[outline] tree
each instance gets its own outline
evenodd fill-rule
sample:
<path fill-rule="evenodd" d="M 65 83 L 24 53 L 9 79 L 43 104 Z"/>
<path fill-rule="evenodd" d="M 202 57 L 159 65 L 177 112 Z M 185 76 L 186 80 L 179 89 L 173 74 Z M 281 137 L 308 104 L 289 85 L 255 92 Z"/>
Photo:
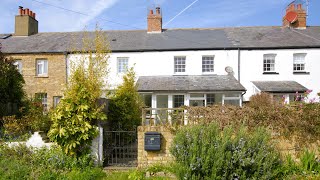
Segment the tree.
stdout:
<path fill-rule="evenodd" d="M 18 109 L 23 105 L 23 100 L 25 96 L 25 93 L 23 89 L 24 81 L 23 77 L 19 72 L 15 65 L 14 66 L 14 61 L 12 58 L 8 58 L 4 56 L 4 55 L 1 51 L 1 43 L 0 45 L 0 118 L 1 120 L 3 116 L 12 115 L 18 113 Z"/>
<path fill-rule="evenodd" d="M 136 126 L 140 125 L 141 119 L 141 101 L 140 96 L 137 91 L 137 88 L 135 84 L 135 73 L 132 67 L 127 72 L 123 77 L 123 82 L 117 89 L 109 104 L 108 120 L 109 120 L 112 130 L 133 130 Z"/>
<path fill-rule="evenodd" d="M 78 52 L 74 51 L 72 52 L 79 54 L 78 58 L 73 62 L 71 74 L 68 86 L 64 93 L 64 97 L 56 108 L 51 114 L 51 116 L 53 123 L 47 136 L 53 141 L 57 142 L 63 149 L 66 154 L 80 156 L 88 153 L 93 138 L 97 137 L 97 121 L 102 120 L 106 120 L 106 116 L 102 111 L 103 106 L 98 105 L 97 101 L 101 96 L 103 92 L 102 90 L 105 85 L 104 79 L 107 74 L 107 65 L 109 54 L 109 49 L 106 36 L 102 31 L 97 28 L 93 38 L 88 32 L 84 33 L 82 45 L 82 50 Z"/>

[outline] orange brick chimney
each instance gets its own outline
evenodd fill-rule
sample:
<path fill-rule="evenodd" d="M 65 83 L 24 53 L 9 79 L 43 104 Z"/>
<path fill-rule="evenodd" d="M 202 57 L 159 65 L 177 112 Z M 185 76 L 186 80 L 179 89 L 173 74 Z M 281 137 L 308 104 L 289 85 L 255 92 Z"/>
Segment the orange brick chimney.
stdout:
<path fill-rule="evenodd" d="M 156 7 L 156 11 L 155 14 L 153 9 L 152 9 L 149 11 L 147 19 L 148 27 L 148 28 L 147 32 L 150 33 L 161 33 L 162 31 L 162 15 L 160 9 L 160 7 Z"/>
<path fill-rule="evenodd" d="M 293 2 L 294 3 L 289 4 L 289 6 L 287 7 L 285 16 L 283 18 L 283 27 L 290 27 L 300 29 L 305 29 L 306 27 L 306 21 L 307 15 L 305 10 L 302 5 L 303 4 L 297 4 Z"/>
<path fill-rule="evenodd" d="M 19 14 L 15 16 L 15 31 L 14 35 L 17 36 L 28 36 L 33 35 L 38 33 L 38 22 L 36 19 L 36 13 L 32 12 L 29 8 L 23 9 L 23 7 L 19 6 Z"/>

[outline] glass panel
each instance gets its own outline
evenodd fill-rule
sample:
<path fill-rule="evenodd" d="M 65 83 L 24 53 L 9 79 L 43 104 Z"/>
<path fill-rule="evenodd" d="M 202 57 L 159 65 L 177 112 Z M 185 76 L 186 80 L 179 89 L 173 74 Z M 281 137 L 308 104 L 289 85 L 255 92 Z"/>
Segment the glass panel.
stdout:
<path fill-rule="evenodd" d="M 226 96 L 224 97 L 232 97 L 239 98 L 239 95 L 241 94 L 228 93 L 224 95 Z"/>
<path fill-rule="evenodd" d="M 207 94 L 207 106 L 212 105 L 215 103 L 215 94 Z"/>
<path fill-rule="evenodd" d="M 141 94 L 141 97 L 144 103 L 144 106 L 148 107 L 152 107 L 152 95 L 150 94 Z"/>
<path fill-rule="evenodd" d="M 240 106 L 240 100 L 224 100 L 224 104 L 232 105 L 236 106 Z"/>
<path fill-rule="evenodd" d="M 176 108 L 180 107 L 184 105 L 184 95 L 174 95 L 173 98 L 173 107 Z"/>
<path fill-rule="evenodd" d="M 190 100 L 190 104 L 189 102 L 190 106 L 205 106 L 205 100 Z"/>
<path fill-rule="evenodd" d="M 204 97 L 204 94 L 190 94 L 190 98 L 193 98 Z"/>
<path fill-rule="evenodd" d="M 55 108 L 59 103 L 62 97 L 63 96 L 54 96 L 53 99 L 54 103 L 53 101 L 53 107 Z"/>
<path fill-rule="evenodd" d="M 157 95 L 157 108 L 168 108 L 168 95 Z"/>

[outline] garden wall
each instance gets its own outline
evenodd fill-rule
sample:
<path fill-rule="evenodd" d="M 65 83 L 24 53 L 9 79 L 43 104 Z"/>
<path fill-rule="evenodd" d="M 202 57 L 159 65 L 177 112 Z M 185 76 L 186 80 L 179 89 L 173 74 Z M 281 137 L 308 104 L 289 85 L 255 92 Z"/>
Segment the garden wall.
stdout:
<path fill-rule="evenodd" d="M 169 149 L 173 141 L 174 136 L 173 135 L 170 130 L 166 128 L 163 126 L 139 126 L 138 129 L 138 167 L 145 167 L 154 164 L 164 164 L 169 162 L 173 160 L 173 156 L 170 153 Z M 157 132 L 161 133 L 161 150 L 159 151 L 145 151 L 144 147 L 145 145 L 144 139 L 145 137 L 145 133 L 148 132 Z"/>

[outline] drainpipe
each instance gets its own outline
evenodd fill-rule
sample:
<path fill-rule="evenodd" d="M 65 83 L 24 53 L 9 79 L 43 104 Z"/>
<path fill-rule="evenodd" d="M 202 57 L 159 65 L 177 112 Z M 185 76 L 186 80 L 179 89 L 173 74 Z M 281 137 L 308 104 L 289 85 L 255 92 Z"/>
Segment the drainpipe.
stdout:
<path fill-rule="evenodd" d="M 240 83 L 240 70 L 241 56 L 240 58 L 241 55 L 240 48 L 238 48 L 238 80 Z"/>
<path fill-rule="evenodd" d="M 66 74 L 66 79 L 65 80 L 67 86 L 68 83 L 68 72 L 69 68 L 68 63 L 68 52 L 65 51 L 63 54 L 65 55 L 65 60 Z"/>

